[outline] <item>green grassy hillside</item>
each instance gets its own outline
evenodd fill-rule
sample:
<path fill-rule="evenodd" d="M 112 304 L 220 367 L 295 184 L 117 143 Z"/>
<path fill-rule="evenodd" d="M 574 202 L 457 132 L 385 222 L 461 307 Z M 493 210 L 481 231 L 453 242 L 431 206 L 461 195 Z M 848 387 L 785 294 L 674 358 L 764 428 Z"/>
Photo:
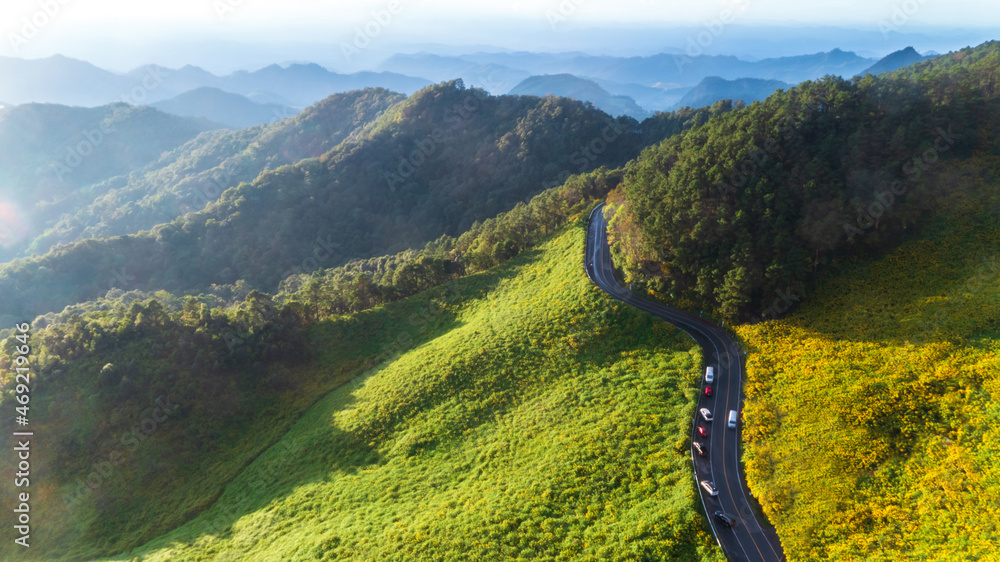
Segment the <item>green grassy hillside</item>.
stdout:
<path fill-rule="evenodd" d="M 327 323 L 322 330 L 307 330 L 340 314 L 369 310 L 502 263 L 543 240 L 592 206 L 594 198 L 606 193 L 620 173 L 599 171 L 592 176 L 575 178 L 534 198 L 530 204 L 491 219 L 454 241 L 440 240 L 422 251 L 386 257 L 361 266 L 364 271 L 341 271 L 333 276 L 308 279 L 300 292 L 272 297 L 238 287 L 221 299 L 213 294 L 181 299 L 160 290 L 154 294 L 132 291 L 89 302 L 35 322 L 30 340 L 32 397 L 31 426 L 51 443 L 32 456 L 37 497 L 46 498 L 34 511 L 41 554 L 83 559 L 133 548 L 177 526 L 213 503 L 228 481 L 287 430 L 319 398 L 395 353 L 405 351 L 446 330 L 452 312 L 432 299 L 408 299 L 374 313 L 356 314 L 347 321 Z M 0 411 L 14 406 L 16 348 L 19 344 L 8 329 L 0 331 Z M 168 400 L 179 407 L 158 423 L 157 400 Z M 13 509 L 11 491 L 0 495 L 0 509 Z M 14 446 L 7 431 L 0 433 L 0 447 Z M 12 473 L 14 466 L 0 458 L 0 469 Z M 140 490 L 158 490 L 155 502 Z M 319 361 L 331 357 L 331 341 L 336 345 L 336 360 Z M 444 276 L 430 275 L 440 261 Z M 14 480 L 0 478 L 0 492 Z"/>
<path fill-rule="evenodd" d="M 789 560 L 995 560 L 1000 532 L 1000 271 L 1000 200 L 969 203 L 925 226 L 923 236 L 910 240 L 878 260 L 853 265 L 809 293 L 801 307 L 784 320 L 740 327 L 738 331 L 749 347 L 745 455 L 748 483 L 778 531 Z M 971 179 L 956 172 L 952 177 L 955 193 L 969 192 Z"/>
<path fill-rule="evenodd" d="M 574 226 L 505 265 L 379 309 L 322 323 L 312 331 L 311 342 L 323 351 L 316 368 L 337 368 L 343 348 L 332 336 L 343 323 L 370 327 L 396 307 L 424 302 L 445 313 L 392 319 L 426 328 L 434 337 L 381 347 L 386 361 L 322 399 L 279 441 L 238 476 L 211 508 L 180 528 L 118 559 L 371 559 L 658 559 L 687 560 L 718 559 L 691 480 L 687 439 L 701 361 L 700 351 L 689 339 L 667 325 L 610 300 L 588 282 L 582 271 L 583 230 Z"/>

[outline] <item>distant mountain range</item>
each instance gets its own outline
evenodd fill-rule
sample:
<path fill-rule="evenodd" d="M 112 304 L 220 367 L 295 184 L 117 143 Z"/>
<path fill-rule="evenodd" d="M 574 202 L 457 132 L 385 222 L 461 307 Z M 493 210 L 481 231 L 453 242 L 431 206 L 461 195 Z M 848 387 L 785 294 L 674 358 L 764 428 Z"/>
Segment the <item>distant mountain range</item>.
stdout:
<path fill-rule="evenodd" d="M 181 116 L 200 117 L 238 129 L 273 122 L 296 115 L 299 109 L 272 103 L 258 103 L 245 96 L 231 93 L 212 87 L 202 87 L 181 94 L 171 99 L 153 103 L 152 106 L 165 112 Z"/>
<path fill-rule="evenodd" d="M 219 77 L 194 65 L 173 69 L 152 65 L 141 67 L 124 74 L 113 73 L 83 61 L 57 55 L 48 58 L 32 60 L 0 57 L 0 98 L 11 104 L 35 102 L 94 107 L 120 101 L 136 105 L 143 105 L 165 100 L 195 89 L 209 87 L 228 92 L 270 101 L 279 100 L 285 105 L 306 107 L 334 93 L 362 89 L 366 87 L 381 87 L 410 95 L 432 83 L 424 79 L 385 72 L 361 72 L 353 74 L 338 74 L 315 64 L 272 65 L 252 72 L 242 71 Z"/>
<path fill-rule="evenodd" d="M 430 84 L 459 79 L 468 85 L 499 94 L 559 95 L 590 102 L 609 113 L 642 118 L 655 111 L 666 111 L 686 105 L 706 105 L 725 97 L 750 102 L 767 96 L 769 91 L 831 74 L 845 77 L 894 70 L 926 59 L 911 47 L 892 54 L 878 61 L 838 49 L 813 54 L 748 61 L 733 56 L 666 54 L 638 57 L 595 56 L 579 53 L 480 52 L 456 57 L 425 53 L 393 55 L 382 62 L 375 71 L 341 75 L 316 64 L 271 65 L 255 71 L 239 71 L 222 77 L 191 65 L 175 69 L 150 65 L 122 74 L 104 70 L 86 62 L 61 56 L 30 60 L 0 57 L 0 99 L 12 104 L 37 102 L 94 107 L 122 100 L 133 105 L 152 105 L 179 115 L 203 117 L 233 128 L 273 122 L 278 115 L 286 117 L 332 94 L 376 86 L 409 95 Z"/>
<path fill-rule="evenodd" d="M 493 93 L 505 92 L 543 94 L 538 88 L 554 93 L 574 91 L 581 101 L 590 101 L 598 107 L 610 108 L 608 97 L 629 96 L 644 112 L 665 111 L 679 106 L 684 96 L 708 77 L 732 80 L 748 78 L 774 81 L 785 86 L 831 74 L 851 77 L 872 66 L 876 60 L 835 49 L 824 53 L 748 61 L 729 56 L 661 54 L 643 57 L 602 57 L 576 53 L 563 54 L 541 53 L 481 53 L 450 57 L 424 53 L 394 55 L 383 61 L 378 70 L 395 73 L 414 74 L 433 80 L 461 78 L 469 85 L 483 88 Z M 576 83 L 571 88 L 568 78 L 536 78 L 546 76 L 571 76 L 596 84 L 597 88 Z M 513 79 L 524 80 L 529 76 L 536 77 L 524 90 L 517 80 L 514 89 L 508 86 Z M 765 85 L 756 83 L 753 99 L 758 99 Z M 628 114 L 634 110 L 623 107 L 618 114 Z M 740 90 L 748 95 L 750 90 Z"/>
<path fill-rule="evenodd" d="M 933 55 L 922 55 L 916 51 L 912 46 L 907 48 L 897 51 L 888 55 L 861 73 L 877 75 L 885 72 L 889 72 L 933 58 Z"/>
<path fill-rule="evenodd" d="M 767 80 L 752 78 L 743 78 L 735 80 L 728 80 L 718 77 L 707 77 L 697 86 L 689 91 L 678 103 L 678 107 L 701 107 L 710 105 L 720 100 L 727 99 L 749 103 L 764 100 L 777 90 L 791 87 L 788 83 L 777 80 Z"/>
<path fill-rule="evenodd" d="M 220 128 L 217 124 L 205 120 L 170 115 L 150 107 L 133 107 L 120 102 L 94 108 L 69 107 L 51 104 L 24 104 L 4 109 L 0 113 L 0 196 L 27 209 L 42 206 L 55 213 L 64 199 L 75 195 L 88 186 L 105 178 L 129 174 L 159 160 L 163 154 L 193 139 L 203 132 Z"/>
<path fill-rule="evenodd" d="M 552 95 L 572 98 L 593 103 L 595 107 L 613 115 L 627 115 L 640 120 L 648 117 L 649 113 L 642 108 L 630 97 L 623 95 L 613 95 L 591 80 L 580 78 L 570 74 L 534 76 L 525 80 L 509 91 L 508 94 L 541 96 Z"/>

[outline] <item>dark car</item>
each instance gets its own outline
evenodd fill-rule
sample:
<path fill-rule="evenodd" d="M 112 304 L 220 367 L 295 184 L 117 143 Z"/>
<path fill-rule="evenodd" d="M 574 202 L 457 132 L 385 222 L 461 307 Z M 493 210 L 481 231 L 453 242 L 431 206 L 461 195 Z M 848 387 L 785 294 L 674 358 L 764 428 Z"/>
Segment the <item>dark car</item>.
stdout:
<path fill-rule="evenodd" d="M 704 390 L 704 395 L 708 397 L 711 397 L 713 393 L 713 389 L 711 385 L 707 385 Z"/>
<path fill-rule="evenodd" d="M 732 527 L 735 522 L 735 518 L 727 514 L 722 511 L 716 511 L 714 514 L 718 521 L 723 525 L 727 527 Z"/>
<path fill-rule="evenodd" d="M 698 427 L 697 425 L 697 430 L 700 436 L 704 437 L 708 437 L 708 433 L 705 427 L 699 425 Z"/>
<path fill-rule="evenodd" d="M 704 447 L 701 443 L 697 442 L 693 442 L 693 447 L 699 456 L 706 456 L 707 454 L 706 447 Z"/>

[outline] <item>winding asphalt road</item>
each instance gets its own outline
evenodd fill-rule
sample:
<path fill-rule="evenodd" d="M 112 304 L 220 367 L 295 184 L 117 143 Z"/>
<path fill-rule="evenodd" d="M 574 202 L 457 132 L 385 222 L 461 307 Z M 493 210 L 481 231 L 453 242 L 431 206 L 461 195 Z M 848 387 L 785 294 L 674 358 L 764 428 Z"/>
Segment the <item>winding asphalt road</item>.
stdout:
<path fill-rule="evenodd" d="M 714 497 L 708 495 L 702 487 L 697 486 L 718 543 L 730 561 L 775 562 L 785 560 L 780 543 L 773 529 L 763 516 L 759 517 L 751 506 L 751 497 L 743 481 L 739 463 L 739 448 L 742 423 L 738 421 L 736 430 L 726 428 L 729 410 L 741 411 L 743 367 L 741 353 L 735 342 L 721 329 L 695 316 L 638 297 L 619 284 L 615 277 L 608 244 L 602 204 L 595 209 L 591 216 L 586 249 L 587 273 L 591 280 L 614 298 L 669 322 L 687 333 L 703 347 L 706 360 L 715 370 L 714 394 L 710 398 L 700 394 L 698 408 L 709 408 L 714 419 L 708 424 L 697 414 L 692 430 L 692 440 L 707 445 L 707 457 L 698 456 L 692 448 L 696 481 L 707 480 L 714 482 L 719 494 Z M 713 514 L 720 510 L 737 519 L 732 529 L 722 525 Z M 694 429 L 699 424 L 708 430 L 708 438 L 699 437 Z"/>

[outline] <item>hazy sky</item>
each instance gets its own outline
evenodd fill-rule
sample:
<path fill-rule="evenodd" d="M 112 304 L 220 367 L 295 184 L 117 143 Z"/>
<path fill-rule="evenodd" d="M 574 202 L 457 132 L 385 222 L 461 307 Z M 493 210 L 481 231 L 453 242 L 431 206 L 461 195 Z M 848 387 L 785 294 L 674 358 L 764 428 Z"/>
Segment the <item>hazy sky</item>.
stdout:
<path fill-rule="evenodd" d="M 593 26 L 692 26 L 725 31 L 717 22 L 728 18 L 728 26 L 783 25 L 793 31 L 796 26 L 832 25 L 862 30 L 888 38 L 891 33 L 932 33 L 935 27 L 979 29 L 986 27 L 1000 29 L 1000 4 L 994 0 L 741 0 L 705 1 L 619 0 L 551 0 L 484 2 L 448 0 L 167 0 L 0 0 L 0 32 L 5 35 L 0 55 L 34 58 L 59 53 L 107 64 L 134 65 L 139 57 L 168 59 L 195 58 L 199 53 L 172 53 L 165 45 L 205 45 L 209 42 L 253 43 L 265 58 L 264 45 L 310 44 L 347 45 L 362 43 L 385 49 L 402 44 L 440 44 L 493 46 L 512 49 L 575 50 L 598 51 L 616 46 L 612 43 L 589 46 L 572 33 Z M 275 47 L 273 57 L 304 56 L 307 50 Z M 684 38 L 662 39 L 662 44 L 683 48 Z M 221 53 L 202 53 L 206 61 Z M 369 37 L 357 37 L 367 28 Z M 642 46 L 646 49 L 658 49 L 660 45 Z M 324 53 L 333 63 L 333 53 Z"/>

